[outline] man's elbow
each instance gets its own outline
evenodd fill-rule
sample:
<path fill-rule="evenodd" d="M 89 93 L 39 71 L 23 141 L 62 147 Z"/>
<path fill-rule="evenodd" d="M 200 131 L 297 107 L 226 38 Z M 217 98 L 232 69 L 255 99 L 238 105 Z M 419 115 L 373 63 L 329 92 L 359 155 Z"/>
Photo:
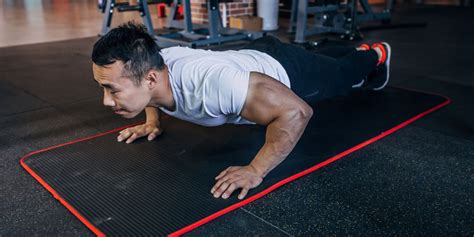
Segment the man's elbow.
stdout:
<path fill-rule="evenodd" d="M 313 114 L 313 109 L 308 105 L 303 105 L 291 110 L 293 111 L 292 115 L 293 119 L 291 120 L 296 121 L 300 121 L 303 123 L 307 123 L 311 118 Z"/>
<path fill-rule="evenodd" d="M 313 110 L 311 106 L 310 108 L 310 106 L 306 104 L 307 105 L 302 106 L 302 108 L 300 108 L 300 112 L 302 119 L 309 120 L 310 120 L 313 115 Z"/>

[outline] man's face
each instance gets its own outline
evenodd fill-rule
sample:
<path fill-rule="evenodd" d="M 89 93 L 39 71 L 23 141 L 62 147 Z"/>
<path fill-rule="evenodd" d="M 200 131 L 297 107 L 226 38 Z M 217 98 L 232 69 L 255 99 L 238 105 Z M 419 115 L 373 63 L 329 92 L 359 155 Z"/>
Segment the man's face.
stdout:
<path fill-rule="evenodd" d="M 104 90 L 103 104 L 106 106 L 111 108 L 115 113 L 120 115 L 125 118 L 132 118 L 139 114 L 146 107 L 150 100 L 150 94 L 143 82 L 138 86 L 129 78 L 125 77 L 122 72 L 123 68 L 123 62 L 117 61 L 114 63 L 104 67 L 93 64 L 93 70 L 94 78 Z"/>

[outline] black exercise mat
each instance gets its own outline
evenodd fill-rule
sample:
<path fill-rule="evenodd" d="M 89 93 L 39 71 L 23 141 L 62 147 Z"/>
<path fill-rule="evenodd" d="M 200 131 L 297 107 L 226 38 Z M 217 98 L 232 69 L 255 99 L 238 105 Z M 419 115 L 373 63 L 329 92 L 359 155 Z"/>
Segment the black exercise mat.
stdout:
<path fill-rule="evenodd" d="M 74 214 L 95 233 L 99 235 L 150 235 L 183 234 L 215 218 L 250 202 L 282 185 L 332 162 L 397 130 L 423 116 L 440 108 L 449 103 L 449 98 L 396 88 L 388 88 L 382 92 L 355 92 L 349 96 L 323 101 L 313 105 L 315 113 L 299 143 L 289 157 L 266 177 L 261 185 L 251 191 L 244 201 L 237 200 L 235 193 L 227 200 L 213 198 L 210 190 L 214 183 L 214 177 L 228 166 L 248 164 L 264 142 L 265 128 L 261 126 L 243 125 L 230 125 L 208 128 L 195 125 L 168 117 L 163 118 L 165 133 L 155 141 L 149 142 L 142 140 L 128 145 L 116 142 L 117 129 L 106 133 L 56 146 L 29 154 L 22 158 L 21 164 L 29 172 Z"/>

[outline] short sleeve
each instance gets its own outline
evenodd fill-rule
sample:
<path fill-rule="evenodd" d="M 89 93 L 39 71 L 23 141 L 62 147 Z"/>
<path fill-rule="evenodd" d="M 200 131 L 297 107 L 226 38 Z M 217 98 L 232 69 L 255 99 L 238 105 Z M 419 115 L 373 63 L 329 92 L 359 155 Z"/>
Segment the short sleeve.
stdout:
<path fill-rule="evenodd" d="M 237 68 L 226 65 L 221 65 L 217 64 L 212 66 L 206 71 L 204 87 L 205 91 L 203 101 L 204 108 L 209 115 L 217 117 L 220 115 L 239 115 L 244 105 L 247 96 L 249 83 L 250 72 L 241 70 Z"/>

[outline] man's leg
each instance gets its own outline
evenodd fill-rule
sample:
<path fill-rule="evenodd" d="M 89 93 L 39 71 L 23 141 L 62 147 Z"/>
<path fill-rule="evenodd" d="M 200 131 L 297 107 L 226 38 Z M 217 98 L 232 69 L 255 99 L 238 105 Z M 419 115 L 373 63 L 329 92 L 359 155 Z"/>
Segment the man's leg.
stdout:
<path fill-rule="evenodd" d="M 360 47 L 356 48 L 348 46 L 335 46 L 331 47 L 327 47 L 317 51 L 316 53 L 322 55 L 328 56 L 334 58 L 340 58 L 352 53 L 357 50 L 366 50 L 368 49 L 364 47 Z M 363 79 L 359 81 L 359 83 L 353 85 L 352 88 L 358 88 L 362 86 L 364 84 L 365 80 Z M 369 47 L 368 47 L 369 50 L 371 48 Z"/>
<path fill-rule="evenodd" d="M 273 37 L 267 36 L 253 42 L 244 48 L 258 50 L 267 53 L 281 63 L 290 78 L 291 88 L 298 95 L 305 100 L 310 101 L 315 101 L 348 93 L 354 86 L 358 84 L 376 69 L 379 58 L 378 53 L 373 49 L 367 49 L 340 47 L 336 49 L 327 49 L 325 53 L 334 56 L 344 56 L 336 58 L 308 51 L 300 47 L 293 45 L 284 43 Z"/>
<path fill-rule="evenodd" d="M 316 53 L 319 54 L 335 58 L 339 58 L 344 56 L 356 50 L 356 48 L 347 46 L 334 46 L 332 47 L 327 47 L 317 51 Z"/>
<path fill-rule="evenodd" d="M 292 90 L 306 101 L 315 101 L 340 95 L 347 94 L 354 86 L 359 84 L 372 72 L 376 69 L 379 57 L 376 51 L 371 49 L 365 50 L 345 47 L 329 48 L 322 52 L 336 57 L 332 57 L 308 51 L 294 45 L 282 44 L 279 47 L 278 53 L 274 56 L 285 68 L 290 77 Z"/>
<path fill-rule="evenodd" d="M 357 51 L 361 51 L 370 50 L 371 48 L 369 45 L 364 43 L 364 44 L 359 45 L 358 47 L 345 46 L 337 46 L 327 47 L 317 51 L 316 53 L 318 54 L 327 56 L 335 58 L 340 58 L 352 53 L 357 50 Z M 367 78 L 364 78 L 366 79 L 362 79 L 359 83 L 353 85 L 352 88 L 357 88 L 361 87 L 367 82 Z M 379 55 L 382 52 L 379 52 L 376 47 L 376 50 Z"/>

